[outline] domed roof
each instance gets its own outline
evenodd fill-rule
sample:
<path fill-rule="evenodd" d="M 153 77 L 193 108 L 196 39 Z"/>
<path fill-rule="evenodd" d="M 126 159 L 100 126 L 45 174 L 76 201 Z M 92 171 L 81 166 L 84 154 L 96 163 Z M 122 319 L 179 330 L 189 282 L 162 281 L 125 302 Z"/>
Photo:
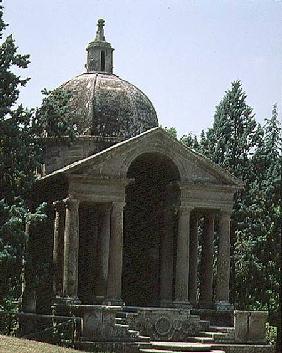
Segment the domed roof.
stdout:
<path fill-rule="evenodd" d="M 69 91 L 71 95 L 71 101 L 70 103 L 74 113 L 74 119 L 72 122 L 76 125 L 79 134 L 95 135 L 105 137 L 117 137 L 128 138 L 134 136 L 154 127 L 158 126 L 158 122 L 156 113 L 152 104 L 145 94 L 133 85 L 113 74 L 113 49 L 110 43 L 106 42 L 104 32 L 104 19 L 98 19 L 98 27 L 94 41 L 90 42 L 87 48 L 87 62 L 86 66 L 87 72 L 72 79 L 65 83 L 61 87 Z"/>
<path fill-rule="evenodd" d="M 69 91 L 71 95 L 71 101 L 70 103 L 74 113 L 74 123 L 76 124 L 79 134 L 89 134 L 97 136 L 123 137 L 128 138 L 134 136 L 159 125 L 154 107 L 146 95 L 135 86 L 113 74 L 102 72 L 87 72 L 76 77 L 63 84 L 61 87 Z"/>

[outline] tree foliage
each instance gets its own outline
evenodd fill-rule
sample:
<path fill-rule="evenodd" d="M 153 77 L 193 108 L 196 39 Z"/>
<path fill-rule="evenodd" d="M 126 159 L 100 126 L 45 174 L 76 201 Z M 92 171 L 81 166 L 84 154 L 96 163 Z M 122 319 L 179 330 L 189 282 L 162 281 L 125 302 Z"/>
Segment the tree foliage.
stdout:
<path fill-rule="evenodd" d="M 71 93 L 64 89 L 58 88 L 50 92 L 46 89 L 42 90 L 43 98 L 41 106 L 35 111 L 33 123 L 40 137 L 46 137 L 57 138 L 68 137 L 71 141 L 76 137 L 77 131 L 75 124 L 71 123 L 73 119 L 72 115 L 72 111 L 70 108 Z"/>
<path fill-rule="evenodd" d="M 29 56 L 19 54 L 18 49 L 12 36 L 10 35 L 3 40 L 3 31 L 7 26 L 3 20 L 3 8 L 0 2 L 0 39 L 4 41 L 0 44 L 0 158 L 0 258 L 1 274 L 0 291 L 1 295 L 0 302 L 10 294 L 13 295 L 19 290 L 19 278 L 21 271 L 22 252 L 25 235 L 25 226 L 26 218 L 28 213 L 26 205 L 23 201 L 31 187 L 34 180 L 34 170 L 37 166 L 38 161 L 37 157 L 37 147 L 33 140 L 33 132 L 31 128 L 31 118 L 32 112 L 26 109 L 21 105 L 15 106 L 19 96 L 20 87 L 26 86 L 28 79 L 23 79 L 14 73 L 14 68 L 22 69 L 26 68 L 29 63 Z"/>
<path fill-rule="evenodd" d="M 246 309 L 266 309 L 270 311 L 277 311 L 279 306 L 280 247 L 281 243 L 281 196 L 280 192 L 281 182 L 281 128 L 278 118 L 277 104 L 273 106 L 272 117 L 266 120 L 263 128 L 256 122 L 252 109 L 246 102 L 247 97 L 239 80 L 231 83 L 231 89 L 227 91 L 216 109 L 213 126 L 206 131 L 202 131 L 200 138 L 193 138 L 191 134 L 185 135 L 180 139 L 184 144 L 198 151 L 226 169 L 244 182 L 244 189 L 236 193 L 232 221 L 231 244 L 232 264 L 231 288 L 232 298 L 237 308 Z"/>
<path fill-rule="evenodd" d="M 263 137 L 260 144 L 255 151 L 250 161 L 248 193 L 245 197 L 242 207 L 242 215 L 246 218 L 242 230 L 238 232 L 235 247 L 236 285 L 235 290 L 236 296 L 236 300 L 240 306 L 254 309 L 266 309 L 270 311 L 277 311 L 279 306 L 280 249 L 281 245 L 281 196 L 280 192 L 281 180 L 281 127 L 278 118 L 277 106 L 274 105 L 271 119 L 266 119 L 263 128 Z"/>
<path fill-rule="evenodd" d="M 44 220 L 44 205 L 40 205 L 37 209 L 33 209 L 29 203 L 30 192 L 37 178 L 36 171 L 41 168 L 43 147 L 42 136 L 60 137 L 64 134 L 72 138 L 75 133 L 71 125 L 67 123 L 70 114 L 68 104 L 70 98 L 69 93 L 58 89 L 52 92 L 42 91 L 45 96 L 41 108 L 34 110 L 25 109 L 22 105 L 17 105 L 20 89 L 27 84 L 29 78 L 22 78 L 14 72 L 27 68 L 29 61 L 29 55 L 21 55 L 18 51 L 15 41 L 10 34 L 4 39 L 4 32 L 7 27 L 3 19 L 3 11 L 2 0 L 0 0 L 0 134 L 0 273 L 0 307 L 8 298 L 17 299 L 21 292 L 21 279 L 27 236 L 26 228 L 29 223 Z"/>

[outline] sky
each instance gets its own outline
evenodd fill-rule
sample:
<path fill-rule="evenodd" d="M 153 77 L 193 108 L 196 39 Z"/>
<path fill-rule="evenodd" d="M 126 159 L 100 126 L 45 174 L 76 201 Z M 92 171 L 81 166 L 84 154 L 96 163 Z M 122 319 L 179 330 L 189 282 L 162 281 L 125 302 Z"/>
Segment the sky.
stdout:
<path fill-rule="evenodd" d="M 157 112 L 159 123 L 163 126 L 176 128 L 179 136 L 189 133 L 198 134 L 212 125 L 215 108 L 231 85 L 233 80 L 241 80 L 247 96 L 247 102 L 254 110 L 257 121 L 262 123 L 264 119 L 270 117 L 273 104 L 277 103 L 281 111 L 282 85 L 282 0 L 39 0 L 3 0 L 5 21 L 9 24 L 7 35 L 12 33 L 21 54 L 30 54 L 31 63 L 27 70 L 22 71 L 22 76 L 31 78 L 27 86 L 21 90 L 20 101 L 27 107 L 39 106 L 42 98 L 41 92 L 43 88 L 54 89 L 64 82 L 85 71 L 84 66 L 86 62 L 86 45 L 95 38 L 97 18 L 104 18 L 106 22 L 105 30 L 106 40 L 110 42 L 114 48 L 114 73 L 137 86 L 150 98 Z"/>

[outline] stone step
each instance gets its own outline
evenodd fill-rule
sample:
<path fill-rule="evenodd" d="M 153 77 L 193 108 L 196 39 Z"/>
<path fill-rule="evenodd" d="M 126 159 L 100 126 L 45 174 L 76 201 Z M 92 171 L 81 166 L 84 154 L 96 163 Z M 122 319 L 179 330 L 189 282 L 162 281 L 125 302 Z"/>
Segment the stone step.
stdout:
<path fill-rule="evenodd" d="M 230 343 L 234 342 L 234 335 L 230 335 L 229 333 L 211 332 L 199 332 L 199 336 L 197 337 L 206 337 L 210 338 L 216 343 L 222 343 L 227 342 L 225 343 Z"/>
<path fill-rule="evenodd" d="M 128 329 L 128 333 L 132 336 L 140 338 L 139 337 L 139 331 L 134 330 L 130 329 Z"/>
<path fill-rule="evenodd" d="M 198 335 L 202 337 L 209 337 L 213 339 L 223 338 L 227 338 L 229 334 L 225 332 L 216 332 L 210 331 L 212 332 L 208 331 L 200 331 Z"/>
<path fill-rule="evenodd" d="M 115 326 L 117 327 L 129 329 L 129 325 L 125 324 L 116 323 Z"/>
<path fill-rule="evenodd" d="M 113 351 L 113 347 L 119 347 L 119 351 L 124 350 L 122 349 L 126 346 L 130 352 L 138 352 L 138 348 L 137 348 L 135 343 L 133 342 L 121 341 L 106 342 L 108 341 L 103 342 L 89 341 L 84 341 L 82 342 L 76 342 L 74 348 L 81 351 L 81 350 L 85 352 L 111 352 Z"/>
<path fill-rule="evenodd" d="M 149 336 L 145 336 L 139 335 L 138 338 L 139 340 L 143 342 L 143 343 L 148 342 L 150 343 L 151 338 Z"/>
<path fill-rule="evenodd" d="M 151 342 L 152 349 L 162 350 L 175 351 L 187 352 L 191 351 L 198 352 L 198 351 L 203 352 L 209 352 L 211 349 L 211 345 L 207 344 L 196 343 L 188 342 L 161 342 L 153 341 L 155 342 Z"/>
<path fill-rule="evenodd" d="M 117 317 L 115 318 L 116 324 L 122 324 L 126 325 L 127 323 L 127 322 L 126 318 L 123 318 Z"/>
<path fill-rule="evenodd" d="M 136 343 L 137 347 L 140 349 L 148 349 L 152 348 L 152 346 L 150 342 L 151 341 L 139 341 L 137 342 Z"/>
<path fill-rule="evenodd" d="M 130 316 L 136 316 L 139 314 L 137 313 L 132 312 L 128 312 L 122 311 L 124 312 L 119 312 L 116 314 L 116 318 L 122 318 L 126 319 Z"/>
<path fill-rule="evenodd" d="M 178 353 L 189 352 L 193 352 L 204 353 L 211 352 L 211 350 L 201 350 L 201 348 L 198 349 L 198 347 L 189 347 L 185 350 L 181 351 L 172 350 L 162 349 L 152 349 L 154 348 L 148 349 L 141 349 L 138 351 L 145 353 Z"/>
<path fill-rule="evenodd" d="M 200 320 L 200 326 L 202 331 L 206 331 L 209 330 L 210 325 L 210 321 L 206 320 Z"/>
<path fill-rule="evenodd" d="M 153 349 L 140 349 L 140 352 L 147 353 L 181 353 L 185 352 L 186 353 L 190 352 L 205 353 L 209 352 L 210 353 L 225 353 L 224 351 L 220 350 L 202 350 L 195 347 L 189 347 L 191 348 L 187 348 L 187 350 L 183 351 L 167 350 L 161 349 L 163 350 Z"/>
<path fill-rule="evenodd" d="M 260 344 L 247 344 L 239 343 L 241 344 L 231 343 L 214 343 L 216 344 L 212 344 L 212 350 L 216 351 L 217 350 L 229 352 L 243 353 L 243 352 L 247 353 L 251 352 L 268 353 L 275 353 L 275 347 L 274 345 L 270 345 L 264 344 L 266 345 Z"/>
<path fill-rule="evenodd" d="M 234 327 L 228 327 L 214 326 L 210 326 L 208 331 L 215 332 L 231 333 L 235 331 Z"/>
<path fill-rule="evenodd" d="M 192 336 L 187 339 L 191 342 L 208 343 L 206 344 L 213 343 L 214 343 L 214 339 L 211 337 L 210 337 L 194 336 L 193 338 Z"/>

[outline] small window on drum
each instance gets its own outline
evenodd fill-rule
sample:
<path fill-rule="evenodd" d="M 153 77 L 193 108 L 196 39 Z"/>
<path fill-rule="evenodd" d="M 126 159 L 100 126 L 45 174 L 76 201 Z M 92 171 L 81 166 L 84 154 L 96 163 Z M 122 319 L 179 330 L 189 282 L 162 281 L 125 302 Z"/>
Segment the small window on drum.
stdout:
<path fill-rule="evenodd" d="M 101 51 L 101 71 L 105 71 L 105 51 Z"/>

